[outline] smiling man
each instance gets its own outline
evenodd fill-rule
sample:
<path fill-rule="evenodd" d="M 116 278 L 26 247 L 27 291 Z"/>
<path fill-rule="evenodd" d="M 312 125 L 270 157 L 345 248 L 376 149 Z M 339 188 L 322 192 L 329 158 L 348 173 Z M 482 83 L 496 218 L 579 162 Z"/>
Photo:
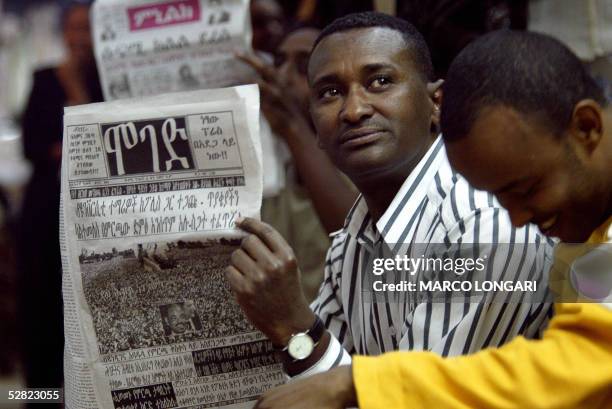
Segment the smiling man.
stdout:
<path fill-rule="evenodd" d="M 500 345 L 517 335 L 536 336 L 546 318 L 549 306 L 536 294 L 521 294 L 521 302 L 506 303 L 494 293 L 471 297 L 462 294 L 437 302 L 404 294 L 371 294 L 373 288 L 368 285 L 374 259 L 382 257 L 436 257 L 435 249 L 454 254 L 469 251 L 470 256 L 490 260 L 480 278 L 517 280 L 526 279 L 543 280 L 551 247 L 534 226 L 513 229 L 507 215 L 489 194 L 475 190 L 451 168 L 437 130 L 441 82 L 432 82 L 432 68 L 427 48 L 420 34 L 405 21 L 378 13 L 361 13 L 341 18 L 323 30 L 315 44 L 309 64 L 309 79 L 311 91 L 311 112 L 320 145 L 335 165 L 349 177 L 361 192 L 342 229 L 335 234 L 327 257 L 325 279 L 316 300 L 309 309 L 299 286 L 299 273 L 293 252 L 279 234 L 268 226 L 251 219 L 243 220 L 238 226 L 251 233 L 233 255 L 227 276 L 239 302 L 248 318 L 280 348 L 287 374 L 298 377 L 314 374 L 351 361 L 350 354 L 374 355 L 393 350 L 428 350 L 444 356 L 470 353 L 490 345 Z M 421 269 L 406 279 L 416 282 L 424 279 L 426 272 Z M 529 242 L 530 251 L 513 251 L 525 246 Z"/>
<path fill-rule="evenodd" d="M 358 403 L 361 408 L 517 408 L 612 408 L 612 138 L 612 111 L 599 88 L 575 56 L 556 40 L 539 34 L 502 31 L 485 36 L 466 47 L 451 65 L 445 87 L 442 127 L 450 162 L 476 186 L 493 192 L 508 209 L 516 226 L 535 221 L 547 234 L 557 236 L 569 243 L 560 245 L 556 257 L 564 260 L 557 272 L 564 277 L 550 283 L 557 296 L 556 314 L 540 341 L 519 337 L 501 348 L 491 348 L 468 357 L 445 359 L 427 352 L 393 353 L 378 357 L 355 357 L 352 367 L 346 366 L 282 387 L 265 395 L 257 407 L 261 409 L 298 409 L 302 408 L 337 409 Z"/>

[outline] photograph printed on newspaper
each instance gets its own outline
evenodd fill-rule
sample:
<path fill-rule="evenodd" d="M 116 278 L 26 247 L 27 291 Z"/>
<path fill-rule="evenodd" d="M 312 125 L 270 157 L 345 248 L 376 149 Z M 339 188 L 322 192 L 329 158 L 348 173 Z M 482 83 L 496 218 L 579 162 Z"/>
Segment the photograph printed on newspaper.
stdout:
<path fill-rule="evenodd" d="M 232 251 L 239 246 L 242 235 L 233 225 L 237 217 L 259 217 L 262 192 L 261 152 L 258 136 L 259 99 L 256 85 L 225 89 L 198 91 L 66 108 L 62 176 L 61 242 L 64 268 L 66 403 L 69 408 L 249 408 L 261 393 L 285 381 L 269 341 L 246 321 L 223 275 Z"/>

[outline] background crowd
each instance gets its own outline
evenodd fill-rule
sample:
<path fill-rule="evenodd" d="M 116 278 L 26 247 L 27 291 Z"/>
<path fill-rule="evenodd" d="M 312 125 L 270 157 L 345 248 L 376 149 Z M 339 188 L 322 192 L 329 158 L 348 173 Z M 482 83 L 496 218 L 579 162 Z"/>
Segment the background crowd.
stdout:
<path fill-rule="evenodd" d="M 61 310 L 61 272 L 58 241 L 59 167 L 61 158 L 62 110 L 64 106 L 100 101 L 102 97 L 93 58 L 87 2 L 0 0 L 0 377 L 7 377 L 12 384 L 51 386 L 61 381 L 61 351 L 63 342 Z M 293 177 L 285 190 L 263 202 L 262 217 L 276 228 L 295 250 L 303 272 L 304 288 L 312 299 L 321 281 L 324 258 L 329 242 L 326 235 L 341 227 L 344 217 L 356 195 L 355 190 L 317 147 L 307 108 L 308 90 L 305 77 L 309 52 L 319 31 L 336 18 L 353 12 L 377 9 L 406 19 L 417 27 L 428 43 L 437 77 L 444 78 L 450 62 L 469 42 L 489 31 L 502 28 L 540 31 L 553 35 L 571 48 L 588 66 L 610 95 L 612 91 L 612 5 L 610 0 L 415 0 L 379 1 L 357 0 L 252 0 L 253 47 L 259 53 L 241 57 L 261 75 L 262 109 L 274 133 L 285 141 L 292 158 L 288 171 Z M 149 346 L 167 342 L 161 321 L 154 325 L 147 315 L 158 311 L 141 312 L 143 325 L 132 328 L 138 319 L 117 320 L 117 325 L 103 343 L 107 351 L 118 351 L 137 346 Z M 121 314 L 122 310 L 137 311 L 140 305 L 104 303 L 94 313 L 94 321 L 106 314 Z M 222 325 L 209 325 L 208 315 L 215 308 L 210 304 L 197 306 L 205 330 L 223 331 Z M 146 273 L 129 274 L 134 291 L 155 291 L 143 284 Z M 92 280 L 84 291 L 112 293 L 105 282 Z M 235 317 L 239 311 L 215 311 L 220 323 L 225 315 Z M 190 275 L 190 265 L 179 263 L 178 269 Z M 48 338 L 44 345 L 37 342 L 42 332 Z M 199 297 L 182 294 L 186 300 Z"/>

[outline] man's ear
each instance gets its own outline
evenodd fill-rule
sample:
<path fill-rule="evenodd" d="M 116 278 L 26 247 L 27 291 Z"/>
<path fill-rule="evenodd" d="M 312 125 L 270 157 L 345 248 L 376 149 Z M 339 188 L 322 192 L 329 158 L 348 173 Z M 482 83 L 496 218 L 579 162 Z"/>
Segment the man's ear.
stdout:
<path fill-rule="evenodd" d="M 431 128 L 431 133 L 437 135 L 440 131 L 440 113 L 443 95 L 442 86 L 444 81 L 441 79 L 427 84 L 427 88 L 428 94 L 432 103 Z"/>
<path fill-rule="evenodd" d="M 590 99 L 585 99 L 580 101 L 575 105 L 569 127 L 569 131 L 573 141 L 583 149 L 587 155 L 590 155 L 597 147 L 601 141 L 603 134 L 603 122 L 601 106 L 595 101 Z"/>

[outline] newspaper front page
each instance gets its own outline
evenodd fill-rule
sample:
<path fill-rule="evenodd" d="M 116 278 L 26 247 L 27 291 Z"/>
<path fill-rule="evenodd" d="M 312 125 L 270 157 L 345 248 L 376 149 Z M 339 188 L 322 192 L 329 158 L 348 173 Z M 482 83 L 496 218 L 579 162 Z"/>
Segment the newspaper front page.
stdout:
<path fill-rule="evenodd" d="M 96 0 L 92 11 L 93 33 L 97 63 L 106 100 L 161 94 L 176 91 L 223 87 L 244 84 L 253 82 L 254 72 L 234 57 L 235 52 L 250 50 L 251 30 L 248 0 Z"/>
<path fill-rule="evenodd" d="M 269 342 L 243 316 L 223 275 L 231 253 L 239 245 L 241 234 L 233 225 L 237 217 L 259 217 L 262 192 L 261 151 L 258 136 L 259 99 L 256 85 L 201 91 L 65 108 L 62 177 L 61 240 L 62 244 L 66 347 L 65 352 L 65 399 L 67 408 L 250 408 L 259 394 L 285 381 Z"/>
<path fill-rule="evenodd" d="M 107 101 L 125 98 L 157 95 L 171 92 L 224 87 L 254 83 L 256 78 L 255 72 L 234 55 L 238 52 L 251 52 L 251 29 L 249 0 L 96 0 L 92 9 L 92 21 L 95 55 L 104 95 Z M 262 117 L 260 133 L 264 156 L 264 197 L 277 195 L 285 185 L 285 164 L 289 159 L 289 152 L 285 142 L 274 136 L 267 121 Z"/>

